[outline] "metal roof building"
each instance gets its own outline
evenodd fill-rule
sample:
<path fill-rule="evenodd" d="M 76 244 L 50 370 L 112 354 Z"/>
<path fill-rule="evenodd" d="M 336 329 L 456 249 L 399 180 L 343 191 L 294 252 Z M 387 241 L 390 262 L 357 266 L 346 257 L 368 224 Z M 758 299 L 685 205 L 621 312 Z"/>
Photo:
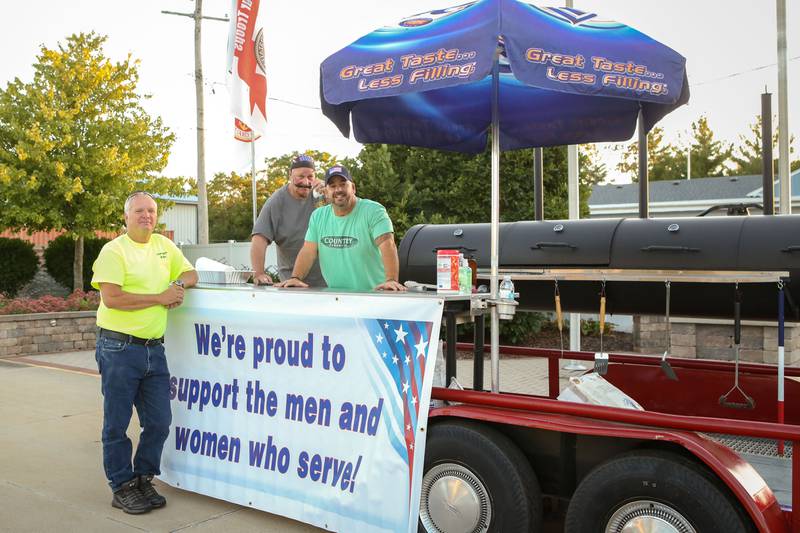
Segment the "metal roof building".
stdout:
<path fill-rule="evenodd" d="M 687 180 L 675 180 L 653 181 L 649 183 L 650 197 L 650 213 L 652 217 L 685 216 L 696 216 L 710 207 L 722 204 L 760 204 L 762 200 L 762 177 L 758 175 L 710 177 Z M 622 184 L 594 185 L 589 200 L 590 218 L 631 217 L 638 217 L 638 183 Z M 800 212 L 800 171 L 795 171 L 792 176 L 792 212 Z M 779 185 L 776 179 L 774 193 L 777 213 L 779 196 Z M 751 214 L 761 214 L 761 209 L 751 209 Z M 710 214 L 726 215 L 726 211 L 722 210 Z"/>

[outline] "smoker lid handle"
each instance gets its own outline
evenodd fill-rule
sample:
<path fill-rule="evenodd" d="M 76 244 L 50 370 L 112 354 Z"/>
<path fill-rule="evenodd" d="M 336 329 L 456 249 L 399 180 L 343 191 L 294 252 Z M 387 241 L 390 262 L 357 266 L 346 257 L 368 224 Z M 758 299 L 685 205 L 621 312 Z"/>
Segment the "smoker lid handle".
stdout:
<path fill-rule="evenodd" d="M 576 249 L 576 246 L 566 242 L 537 242 L 536 244 L 530 247 L 532 250 L 536 250 L 544 248 L 563 248 Z"/>
<path fill-rule="evenodd" d="M 655 245 L 652 245 L 641 248 L 641 251 L 646 252 L 693 252 L 700 252 L 700 248 L 695 248 L 683 246 L 675 246 Z"/>
<path fill-rule="evenodd" d="M 780 251 L 786 253 L 800 252 L 800 245 L 792 245 L 785 248 Z"/>
<path fill-rule="evenodd" d="M 465 252 L 476 252 L 478 249 L 462 246 L 441 246 L 433 249 L 431 253 L 436 253 L 440 250 L 453 250 L 453 249 Z"/>

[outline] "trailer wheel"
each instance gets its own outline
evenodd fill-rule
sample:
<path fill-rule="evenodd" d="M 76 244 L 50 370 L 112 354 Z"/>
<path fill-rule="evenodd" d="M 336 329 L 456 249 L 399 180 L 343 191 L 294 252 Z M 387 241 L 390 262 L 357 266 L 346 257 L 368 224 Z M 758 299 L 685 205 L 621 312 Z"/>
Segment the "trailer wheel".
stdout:
<path fill-rule="evenodd" d="M 425 458 L 425 472 L 422 482 L 419 531 L 431 533 L 478 533 L 490 531 L 507 533 L 539 531 L 542 514 L 541 492 L 535 475 L 524 455 L 506 436 L 490 428 L 468 422 L 444 422 L 432 426 L 427 439 Z"/>
<path fill-rule="evenodd" d="M 565 524 L 565 533 L 582 533 L 590 531 L 613 533 L 636 531 L 655 531 L 667 533 L 702 533 L 720 531 L 735 533 L 753 531 L 752 524 L 736 504 L 701 467 L 678 455 L 659 451 L 644 451 L 627 454 L 610 460 L 597 467 L 587 475 L 576 490 L 568 507 Z"/>

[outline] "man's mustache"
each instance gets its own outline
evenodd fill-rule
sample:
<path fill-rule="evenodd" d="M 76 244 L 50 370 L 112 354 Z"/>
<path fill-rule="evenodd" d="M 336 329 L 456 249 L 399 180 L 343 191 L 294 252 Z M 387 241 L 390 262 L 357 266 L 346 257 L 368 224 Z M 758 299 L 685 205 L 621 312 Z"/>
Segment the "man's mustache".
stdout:
<path fill-rule="evenodd" d="M 302 185 L 298 184 L 294 186 L 298 187 L 296 188 L 312 189 L 312 186 L 310 185 Z"/>

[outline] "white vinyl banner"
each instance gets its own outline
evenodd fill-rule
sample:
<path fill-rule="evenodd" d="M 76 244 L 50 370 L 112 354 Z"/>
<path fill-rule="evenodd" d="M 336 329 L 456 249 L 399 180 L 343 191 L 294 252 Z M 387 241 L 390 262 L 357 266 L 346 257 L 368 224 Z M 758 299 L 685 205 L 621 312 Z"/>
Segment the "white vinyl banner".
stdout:
<path fill-rule="evenodd" d="M 334 531 L 416 531 L 428 411 L 443 304 L 441 298 L 399 294 L 349 294 L 300 290 L 190 289 L 182 306 L 170 312 L 166 341 L 166 351 L 172 377 L 170 391 L 173 419 L 170 435 L 164 448 L 161 479 L 171 485 L 288 517 Z"/>

